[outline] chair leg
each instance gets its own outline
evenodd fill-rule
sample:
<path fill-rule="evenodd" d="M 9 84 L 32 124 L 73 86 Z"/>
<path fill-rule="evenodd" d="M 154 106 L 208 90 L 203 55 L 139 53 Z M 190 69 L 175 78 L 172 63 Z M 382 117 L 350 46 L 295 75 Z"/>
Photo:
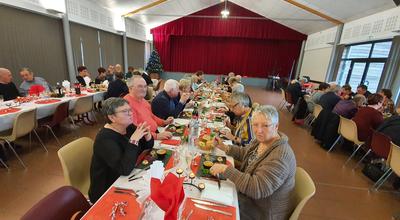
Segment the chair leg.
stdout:
<path fill-rule="evenodd" d="M 8 170 L 6 171 L 10 171 L 10 170 L 6 163 L 0 158 L 0 163 Z"/>
<path fill-rule="evenodd" d="M 353 170 L 355 170 L 361 163 L 369 154 L 371 151 L 371 149 L 369 149 L 366 153 L 357 163 L 354 167 Z"/>
<path fill-rule="evenodd" d="M 50 131 L 54 137 L 60 148 L 62 148 L 62 146 L 59 140 L 55 134 L 53 130 L 49 125 L 45 125 L 45 128 L 46 126 L 47 130 L 51 130 Z"/>
<path fill-rule="evenodd" d="M 17 158 L 21 164 L 25 169 L 27 168 L 25 164 L 24 163 L 15 150 L 12 146 L 10 142 L 7 140 L 5 140 L 11 150 Z"/>
<path fill-rule="evenodd" d="M 393 172 L 392 168 L 391 170 L 390 168 L 386 173 L 385 171 L 385 175 L 384 173 L 381 178 L 374 184 L 374 187 L 377 183 L 378 184 L 375 188 L 376 191 L 382 186 L 391 175 Z"/>
<path fill-rule="evenodd" d="M 94 111 L 89 112 L 91 113 L 94 120 L 94 122 L 98 123 L 96 122 L 98 122 L 96 115 Z"/>
<path fill-rule="evenodd" d="M 35 134 L 38 140 L 46 152 L 47 153 L 48 153 L 48 149 L 46 147 L 37 133 L 35 129 L 33 129 L 33 131 Z"/>
<path fill-rule="evenodd" d="M 341 135 L 338 136 L 338 137 L 329 149 L 328 152 L 331 152 L 334 147 L 338 142 L 341 138 Z"/>
<path fill-rule="evenodd" d="M 352 159 L 359 149 L 361 148 L 362 144 L 358 145 L 357 147 L 346 161 L 343 166 L 346 166 L 348 162 Z"/>

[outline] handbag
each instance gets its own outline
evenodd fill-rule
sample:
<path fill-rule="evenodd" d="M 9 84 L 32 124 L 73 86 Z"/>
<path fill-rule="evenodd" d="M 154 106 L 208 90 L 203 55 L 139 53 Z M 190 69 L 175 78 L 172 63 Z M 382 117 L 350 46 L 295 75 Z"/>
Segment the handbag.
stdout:
<path fill-rule="evenodd" d="M 375 182 L 379 180 L 382 176 L 384 173 L 384 172 L 381 168 L 381 164 L 377 164 L 367 163 L 362 170 L 362 173 L 370 179 Z"/>

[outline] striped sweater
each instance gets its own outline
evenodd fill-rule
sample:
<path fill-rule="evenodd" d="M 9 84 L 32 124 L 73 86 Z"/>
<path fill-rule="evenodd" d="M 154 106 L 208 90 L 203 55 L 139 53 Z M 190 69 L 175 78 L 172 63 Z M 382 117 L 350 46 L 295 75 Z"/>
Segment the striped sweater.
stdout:
<path fill-rule="evenodd" d="M 240 170 L 230 166 L 226 170 L 224 175 L 234 183 L 239 193 L 240 218 L 243 220 L 248 219 L 259 220 L 273 220 L 288 219 L 294 207 L 291 198 L 291 193 L 294 187 L 295 182 L 296 160 L 293 152 L 288 143 L 288 137 L 282 133 L 278 134 L 282 137 L 277 141 L 251 164 L 247 163 L 250 155 L 257 147 L 259 143 L 255 139 L 252 143 L 245 147 L 231 146 L 227 154 L 242 162 Z"/>

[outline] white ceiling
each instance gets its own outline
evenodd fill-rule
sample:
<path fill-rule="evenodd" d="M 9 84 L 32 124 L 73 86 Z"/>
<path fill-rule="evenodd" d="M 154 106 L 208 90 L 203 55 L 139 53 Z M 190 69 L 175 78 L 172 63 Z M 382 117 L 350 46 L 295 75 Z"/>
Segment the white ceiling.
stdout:
<path fill-rule="evenodd" d="M 305 34 L 309 34 L 324 30 L 335 25 L 318 16 L 314 15 L 283 0 L 229 0 L 232 2 L 247 9 Z M 396 7 L 392 0 L 295 0 L 300 3 L 338 20 L 346 22 Z M 214 5 L 220 3 L 222 0 L 170 0 L 143 11 L 129 18 L 139 21 L 149 28 L 155 27 Z M 117 13 L 122 15 L 149 4 L 157 0 L 90 0 Z"/>

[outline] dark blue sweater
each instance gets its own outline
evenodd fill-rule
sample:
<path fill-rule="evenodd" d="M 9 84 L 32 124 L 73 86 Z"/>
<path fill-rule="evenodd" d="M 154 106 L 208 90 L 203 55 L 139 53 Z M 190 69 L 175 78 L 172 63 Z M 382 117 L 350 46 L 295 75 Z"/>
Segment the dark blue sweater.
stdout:
<path fill-rule="evenodd" d="M 170 98 L 166 92 L 162 91 L 154 98 L 151 104 L 153 114 L 160 118 L 165 119 L 167 119 L 169 116 L 176 117 L 181 113 L 185 106 L 184 104 L 180 103 L 178 99 L 174 98 Z"/>

